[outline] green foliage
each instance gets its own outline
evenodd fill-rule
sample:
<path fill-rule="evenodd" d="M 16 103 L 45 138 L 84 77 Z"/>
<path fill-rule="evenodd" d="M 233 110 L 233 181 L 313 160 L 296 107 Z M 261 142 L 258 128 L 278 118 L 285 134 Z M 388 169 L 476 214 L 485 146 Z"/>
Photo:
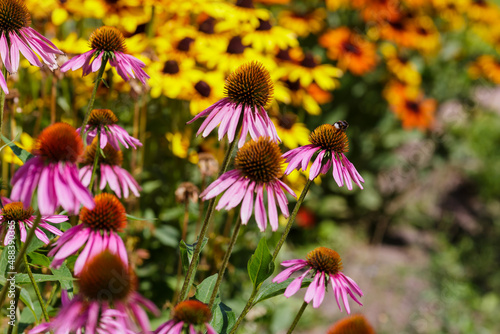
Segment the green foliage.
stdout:
<path fill-rule="evenodd" d="M 268 249 L 267 242 L 265 238 L 261 238 L 255 252 L 250 259 L 247 266 L 247 270 L 250 278 L 253 284 L 254 289 L 256 289 L 268 278 L 273 274 L 274 270 L 274 264 L 272 261 L 272 256 Z"/>

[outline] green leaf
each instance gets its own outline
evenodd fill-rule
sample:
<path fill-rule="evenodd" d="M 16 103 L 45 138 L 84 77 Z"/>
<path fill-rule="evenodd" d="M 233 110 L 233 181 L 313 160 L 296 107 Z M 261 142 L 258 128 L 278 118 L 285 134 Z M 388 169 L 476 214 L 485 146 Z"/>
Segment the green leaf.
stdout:
<path fill-rule="evenodd" d="M 37 238 L 33 238 L 30 243 L 26 251 L 27 254 L 31 253 L 45 246 L 45 245 L 41 240 Z"/>
<path fill-rule="evenodd" d="M 21 289 L 20 298 L 23 303 L 29 308 L 34 316 L 36 321 L 38 322 L 38 320 L 34 305 L 31 299 L 30 295 L 26 289 L 22 288 Z"/>
<path fill-rule="evenodd" d="M 36 313 L 36 317 L 34 313 L 28 308 L 24 308 L 22 312 L 21 313 L 19 324 L 18 333 L 24 333 L 27 328 L 31 325 L 37 322 L 38 317 L 42 318 L 42 310 L 39 303 L 38 302 L 34 304 L 34 309 Z"/>
<path fill-rule="evenodd" d="M 260 291 L 256 297 L 254 301 L 253 306 L 260 302 L 273 297 L 284 294 L 285 291 L 288 286 L 295 278 L 290 278 L 285 281 L 281 283 L 271 283 L 264 286 Z M 302 281 L 301 288 L 309 286 L 313 279 L 311 278 L 306 278 Z"/>
<path fill-rule="evenodd" d="M 131 220 L 140 221 L 150 221 L 157 220 L 157 218 L 144 218 L 138 217 L 128 214 L 126 214 L 127 219 Z"/>
<path fill-rule="evenodd" d="M 186 244 L 182 239 L 179 244 L 180 253 L 181 255 L 181 259 L 184 271 L 186 273 L 191 262 L 193 256 L 194 250 L 197 244 L 197 242 L 196 242 L 192 244 Z M 201 252 L 205 246 L 209 239 L 205 237 L 202 243 L 200 251 Z M 194 277 L 194 272 L 193 275 Z"/>
<path fill-rule="evenodd" d="M 154 234 L 155 236 L 163 245 L 168 246 L 174 248 L 178 245 L 178 230 L 173 227 L 168 225 L 164 225 L 155 229 Z"/>
<path fill-rule="evenodd" d="M 215 305 L 212 311 L 213 316 L 210 324 L 218 334 L 227 334 L 234 325 L 236 321 L 236 317 L 235 314 L 230 307 L 221 302 Z"/>
<path fill-rule="evenodd" d="M 8 254 L 7 249 L 8 248 L 4 247 L 0 256 L 0 273 L 1 277 L 5 276 L 5 274 L 7 266 Z"/>
<path fill-rule="evenodd" d="M 273 274 L 274 270 L 274 264 L 272 261 L 272 256 L 268 248 L 267 243 L 265 238 L 261 238 L 259 242 L 258 246 L 254 253 L 251 257 L 248 263 L 247 267 L 248 273 L 255 289 L 256 289 L 268 278 Z"/>
<path fill-rule="evenodd" d="M 19 147 L 12 141 L 11 141 L 7 138 L 5 136 L 1 135 L 2 140 L 9 146 L 17 157 L 24 163 L 28 160 L 35 156 L 32 155 L 32 154 L 25 150 Z"/>
<path fill-rule="evenodd" d="M 72 277 L 69 278 L 67 277 L 53 275 L 39 274 L 33 274 L 35 281 L 36 282 L 61 281 L 61 285 L 64 281 L 73 281 L 76 280 Z M 24 284 L 31 283 L 30 279 L 28 275 L 29 274 L 20 273 L 22 274 L 16 274 L 15 277 L 16 284 Z"/>
<path fill-rule="evenodd" d="M 62 289 L 67 290 L 69 295 L 72 297 L 73 287 L 74 278 L 71 272 L 67 267 L 65 263 L 63 263 L 60 268 L 56 269 L 55 268 L 51 268 L 54 277 L 60 282 Z"/>
<path fill-rule="evenodd" d="M 209 302 L 210 297 L 215 287 L 216 282 L 217 280 L 218 274 L 214 274 L 214 275 L 208 277 L 199 284 L 196 289 L 195 298 L 200 301 L 206 304 L 210 303 Z"/>
<path fill-rule="evenodd" d="M 33 264 L 40 265 L 45 267 L 49 267 L 51 262 L 49 258 L 46 256 L 45 255 L 34 252 L 28 254 L 28 258 L 29 256 L 31 260 L 31 264 Z"/>

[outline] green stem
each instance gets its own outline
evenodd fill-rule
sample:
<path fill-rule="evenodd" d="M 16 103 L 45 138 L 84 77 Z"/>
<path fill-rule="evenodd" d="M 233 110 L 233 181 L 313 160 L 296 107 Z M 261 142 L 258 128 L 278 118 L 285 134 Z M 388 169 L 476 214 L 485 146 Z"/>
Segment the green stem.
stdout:
<path fill-rule="evenodd" d="M 3 125 L 4 113 L 5 105 L 6 93 L 2 90 L 4 89 L 0 89 L 0 143 L 2 143 L 1 135 L 3 135 Z M 2 67 L 2 72 L 6 81 L 7 81 L 8 74 L 7 70 L 4 65 L 3 69 Z"/>
<path fill-rule="evenodd" d="M 197 264 L 201 250 L 201 246 L 203 242 L 206 232 L 214 212 L 216 196 L 209 201 L 206 215 L 203 223 L 193 255 L 191 262 L 185 277 L 184 281 L 177 303 L 185 300 L 189 291 L 190 282 L 194 271 L 197 266 Z M 229 164 L 231 160 L 232 152 L 234 149 L 238 140 L 235 138 L 227 150 L 224 159 L 221 169 L 218 176 L 219 177 L 227 171 Z M 239 129 L 235 132 L 239 134 Z"/>
<path fill-rule="evenodd" d="M 108 60 L 106 56 L 103 56 L 103 58 L 101 66 L 98 72 L 93 90 L 87 109 L 82 125 L 80 129 L 80 137 L 83 138 L 83 134 L 86 126 L 95 101 L 96 94 L 99 86 L 102 80 L 103 74 Z"/>
<path fill-rule="evenodd" d="M 308 305 L 308 303 L 304 301 L 294 320 L 292 324 L 287 332 L 287 334 L 291 334 L 295 328 L 301 317 L 304 311 Z"/>
<path fill-rule="evenodd" d="M 14 265 L 14 269 L 10 271 L 9 278 L 7 279 L 12 280 L 18 271 L 20 273 L 20 268 L 23 262 L 23 257 L 27 250 L 29 245 L 35 234 L 35 231 L 39 224 L 41 219 L 41 215 L 38 215 L 35 221 L 29 231 L 25 242 L 21 248 L 19 252 Z M 0 308 L 4 303 L 6 297 L 9 284 L 5 284 L 0 293 Z"/>
<path fill-rule="evenodd" d="M 308 179 L 306 184 L 299 198 L 296 203 L 291 215 L 290 216 L 286 227 L 277 245 L 273 254 L 272 261 L 274 263 L 280 250 L 284 243 L 289 233 L 294 222 L 299 209 L 302 204 L 311 185 L 312 181 Z M 254 305 L 253 306 L 253 301 L 256 295 L 260 291 L 260 286 L 253 291 L 242 312 L 238 318 L 230 333 L 234 333 L 246 315 Z"/>
<path fill-rule="evenodd" d="M 38 286 L 33 275 L 29 266 L 29 264 L 26 253 L 24 253 L 23 256 L 24 261 L 28 275 L 35 291 L 36 295 L 41 307 L 45 320 L 48 322 L 50 321 L 46 307 L 42 297 Z"/>
<path fill-rule="evenodd" d="M 98 126 L 97 133 L 97 143 L 93 166 L 90 183 L 89 185 L 89 189 L 92 193 L 92 190 L 98 166 L 99 155 L 101 154 L 100 149 L 101 151 L 100 146 L 101 132 L 99 127 Z"/>
<path fill-rule="evenodd" d="M 273 254 L 272 261 L 273 262 L 276 260 L 277 256 L 287 237 L 295 220 L 297 213 L 303 202 L 312 183 L 312 181 L 308 179 L 306 184 L 299 198 L 296 203 L 291 215 L 290 216 L 286 227 L 277 245 Z"/>
<path fill-rule="evenodd" d="M 241 221 L 240 214 L 238 214 L 236 224 L 227 250 L 224 256 L 222 264 L 218 274 L 218 276 L 208 304 L 209 309 L 213 309 L 212 308 L 226 269 L 233 249 L 237 239 L 241 226 Z"/>

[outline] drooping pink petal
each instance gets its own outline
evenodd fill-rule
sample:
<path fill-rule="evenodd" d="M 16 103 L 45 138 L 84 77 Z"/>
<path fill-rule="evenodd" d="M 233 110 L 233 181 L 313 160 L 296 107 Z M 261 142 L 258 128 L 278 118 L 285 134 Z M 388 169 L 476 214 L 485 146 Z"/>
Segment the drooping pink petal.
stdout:
<path fill-rule="evenodd" d="M 253 209 L 253 195 L 255 186 L 255 182 L 250 182 L 246 191 L 246 193 L 241 206 L 240 214 L 243 226 L 244 225 L 246 225 L 251 216 Z"/>
<path fill-rule="evenodd" d="M 284 270 L 275 277 L 272 281 L 274 283 L 280 283 L 286 280 L 295 272 L 305 267 L 308 264 L 297 264 Z"/>
<path fill-rule="evenodd" d="M 271 186 L 266 186 L 267 192 L 268 203 L 269 219 L 270 224 L 273 232 L 277 231 L 279 226 L 278 216 L 275 199 L 274 196 L 274 188 Z"/>
<path fill-rule="evenodd" d="M 318 308 L 321 304 L 324 298 L 325 294 L 325 274 L 326 273 L 322 272 L 318 283 L 318 287 L 315 295 L 313 301 L 313 308 Z"/>
<path fill-rule="evenodd" d="M 310 303 L 314 297 L 318 289 L 318 284 L 321 276 L 321 272 L 317 272 L 312 283 L 309 286 L 307 290 L 304 298 L 305 302 Z"/>
<path fill-rule="evenodd" d="M 263 186 L 261 185 L 257 185 L 257 194 L 255 204 L 255 218 L 258 226 L 261 232 L 264 232 L 266 228 L 267 224 L 267 216 L 264 204 L 263 196 Z"/>
<path fill-rule="evenodd" d="M 284 293 L 284 296 L 287 298 L 291 297 L 293 295 L 300 290 L 302 283 L 303 280 L 310 271 L 312 269 L 308 269 L 307 271 L 300 276 L 295 279 L 289 284 Z"/>
<path fill-rule="evenodd" d="M 317 156 L 314 162 L 311 167 L 310 171 L 309 180 L 314 180 L 318 175 L 321 169 L 322 165 L 323 158 L 325 154 L 325 152 L 323 149 Z"/>

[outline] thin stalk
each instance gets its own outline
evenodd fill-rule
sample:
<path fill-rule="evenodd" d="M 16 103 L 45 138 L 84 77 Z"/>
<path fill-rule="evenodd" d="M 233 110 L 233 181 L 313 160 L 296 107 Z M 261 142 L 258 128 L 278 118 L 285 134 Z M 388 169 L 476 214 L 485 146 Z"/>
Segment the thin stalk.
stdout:
<path fill-rule="evenodd" d="M 25 242 L 21 248 L 19 252 L 14 265 L 14 269 L 9 274 L 9 281 L 14 277 L 16 273 L 18 273 L 23 262 L 23 257 L 27 250 L 29 245 L 35 234 L 35 231 L 39 224 L 41 219 L 41 215 L 38 215 L 32 227 L 29 231 Z M 0 293 L 0 308 L 4 302 L 6 297 L 9 284 L 5 284 Z"/>
<path fill-rule="evenodd" d="M 103 74 L 108 60 L 107 57 L 103 57 L 103 60 L 100 68 L 97 75 L 92 93 L 87 109 L 82 125 L 80 129 L 80 137 L 84 138 L 83 137 L 83 134 L 86 126 L 88 122 L 89 117 L 94 105 L 96 94 L 99 86 L 102 80 Z"/>
<path fill-rule="evenodd" d="M 199 215 L 196 224 L 196 234 L 198 235 L 200 228 L 202 218 L 204 209 L 204 201 L 200 199 L 199 200 Z M 202 174 L 201 185 L 200 189 L 200 193 L 204 191 L 205 190 L 206 176 L 203 172 Z"/>
<path fill-rule="evenodd" d="M 97 143 L 93 166 L 90 183 L 89 185 L 89 189 L 92 193 L 92 190 L 98 166 L 99 155 L 101 154 L 100 150 L 100 141 L 101 133 L 100 128 L 96 129 L 98 130 L 97 135 L 98 133 L 97 140 L 98 138 Z"/>
<path fill-rule="evenodd" d="M 57 77 L 55 73 L 53 73 L 52 77 L 51 96 L 50 106 L 51 114 L 51 124 L 55 123 L 57 118 L 56 109 L 57 88 Z"/>
<path fill-rule="evenodd" d="M 29 264 L 26 253 L 23 254 L 24 263 L 26 267 L 27 272 L 34 289 L 38 300 L 40 304 L 44 318 L 48 323 L 50 320 L 45 304 L 42 297 L 38 286 L 29 266 Z"/>
<path fill-rule="evenodd" d="M 287 332 L 287 334 L 291 334 L 295 328 L 301 317 L 304 311 L 308 305 L 308 303 L 304 301 L 294 320 L 292 324 Z"/>
<path fill-rule="evenodd" d="M 294 222 L 299 209 L 301 206 L 305 198 L 312 183 L 312 181 L 308 179 L 306 185 L 305 185 L 299 198 L 296 203 L 291 215 L 290 216 L 287 225 L 277 245 L 273 254 L 272 261 L 273 262 L 276 260 L 277 256 L 287 237 L 289 233 Z"/>
<path fill-rule="evenodd" d="M 231 255 L 233 249 L 237 239 L 241 226 L 241 222 L 240 213 L 237 216 L 236 224 L 234 228 L 232 236 L 227 250 L 224 256 L 221 267 L 219 270 L 218 276 L 213 290 L 208 304 L 209 309 L 212 309 L 213 305 L 221 283 Z"/>
<path fill-rule="evenodd" d="M 183 221 L 182 236 L 182 240 L 186 241 L 187 232 L 189 219 L 189 200 L 188 196 L 185 196 L 184 205 L 185 203 L 185 208 Z"/>
<path fill-rule="evenodd" d="M 192 275 L 196 268 L 199 257 L 201 250 L 201 246 L 206 233 L 207 229 L 212 218 L 215 207 L 215 203 L 216 197 L 210 199 L 208 206 L 207 211 L 198 239 L 189 268 L 188 269 L 177 303 L 186 299 L 189 291 L 189 287 Z M 234 139 L 227 149 L 221 169 L 218 176 L 219 177 L 227 171 L 229 164 L 231 160 L 232 152 L 236 145 L 237 139 Z M 237 132 L 239 134 L 239 128 Z"/>
<path fill-rule="evenodd" d="M 6 95 L 2 88 L 1 90 L 0 88 L 0 143 L 4 142 L 3 141 L 1 138 L 1 136 L 3 133 L 3 125 L 4 115 L 5 103 Z M 2 67 L 2 72 L 6 81 L 7 81 L 8 74 L 7 70 L 4 65 L 3 69 Z"/>
<path fill-rule="evenodd" d="M 283 245 L 289 233 L 294 222 L 299 209 L 302 204 L 311 185 L 313 181 L 308 180 L 299 198 L 296 203 L 291 215 L 290 216 L 286 227 L 277 245 L 273 254 L 272 261 L 273 262 L 276 260 L 277 256 Z M 254 305 L 253 306 L 253 301 L 261 287 L 254 289 L 242 312 L 238 318 L 230 333 L 230 334 L 234 333 L 246 315 Z"/>

